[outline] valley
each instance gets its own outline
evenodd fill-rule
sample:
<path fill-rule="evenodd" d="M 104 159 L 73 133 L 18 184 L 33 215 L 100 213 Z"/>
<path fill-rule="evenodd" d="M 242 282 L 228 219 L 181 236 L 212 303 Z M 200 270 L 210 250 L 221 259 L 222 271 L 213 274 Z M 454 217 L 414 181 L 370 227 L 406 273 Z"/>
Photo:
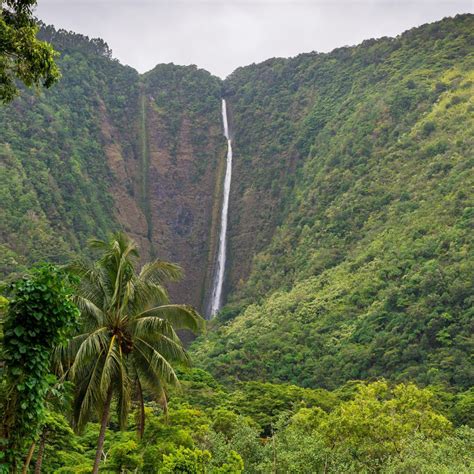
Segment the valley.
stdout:
<path fill-rule="evenodd" d="M 5 282 L 14 281 L 35 264 L 44 261 L 61 266 L 80 259 L 83 265 L 126 261 L 127 234 L 140 250 L 123 273 L 129 277 L 142 265 L 156 259 L 164 266 L 149 274 L 151 287 L 130 279 L 122 309 L 142 290 L 146 301 L 152 285 L 167 287 L 159 296 L 160 305 L 185 304 L 163 320 L 178 318 L 177 330 L 192 329 L 196 337 L 185 334 L 189 359 L 173 329 L 163 333 L 163 353 L 182 361 L 158 384 L 139 385 L 143 368 L 134 368 L 139 387 L 114 398 L 109 388 L 108 406 L 119 413 L 104 438 L 110 472 L 282 473 L 291 472 L 470 472 L 473 461 L 467 454 L 473 442 L 473 351 L 474 98 L 474 15 L 466 14 L 411 29 L 394 38 L 371 39 L 327 53 L 307 53 L 240 67 L 223 80 L 198 67 L 161 64 L 143 75 L 117 61 L 104 41 L 43 25 L 38 35 L 57 49 L 62 78 L 53 88 L 41 91 L 22 89 L 20 96 L 0 110 L 0 273 Z M 101 420 L 96 415 L 80 434 L 73 434 L 70 423 L 78 409 L 65 418 L 60 409 L 49 407 L 47 472 L 90 473 Z M 113 325 L 103 331 L 121 343 L 111 367 L 137 347 Z M 139 346 L 156 323 L 133 326 Z M 86 245 L 90 238 L 108 239 L 114 231 L 115 247 Z M 101 312 L 82 302 L 81 310 L 96 316 Z M 184 269 L 180 281 L 176 269 L 163 262 L 173 262 Z M 181 464 L 194 463 L 194 470 L 177 470 Z M 101 374 L 99 405 L 105 405 Z M 146 317 L 149 306 L 136 304 Z M 78 279 L 96 275 L 82 270 Z M 83 298 L 96 295 L 86 287 Z M 181 389 L 175 388 L 174 377 L 182 381 Z M 153 359 L 153 369 L 166 365 Z M 202 322 L 191 306 L 207 319 Z"/>

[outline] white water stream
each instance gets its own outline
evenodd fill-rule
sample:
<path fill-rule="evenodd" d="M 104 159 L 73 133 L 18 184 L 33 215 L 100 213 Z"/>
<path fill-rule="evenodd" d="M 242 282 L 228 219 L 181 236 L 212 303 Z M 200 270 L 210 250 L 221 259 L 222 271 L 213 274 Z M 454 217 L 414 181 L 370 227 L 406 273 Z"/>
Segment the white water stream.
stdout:
<path fill-rule="evenodd" d="M 222 117 L 224 130 L 224 134 L 227 139 L 227 150 L 226 169 L 224 181 L 224 186 L 219 236 L 219 243 L 217 259 L 217 265 L 213 283 L 212 296 L 210 310 L 210 316 L 213 317 L 220 309 L 222 305 L 222 293 L 225 273 L 226 259 L 227 233 L 229 198 L 231 181 L 232 167 L 232 144 L 229 131 L 227 114 L 226 101 L 222 98 Z"/>

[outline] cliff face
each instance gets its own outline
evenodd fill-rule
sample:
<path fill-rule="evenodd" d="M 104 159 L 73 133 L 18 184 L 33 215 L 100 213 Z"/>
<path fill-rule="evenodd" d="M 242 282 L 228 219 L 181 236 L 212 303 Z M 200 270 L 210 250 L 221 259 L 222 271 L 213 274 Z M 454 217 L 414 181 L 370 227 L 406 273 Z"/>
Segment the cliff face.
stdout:
<path fill-rule="evenodd" d="M 181 264 L 185 270 L 184 280 L 171 288 L 171 296 L 202 309 L 211 268 L 216 224 L 219 195 L 219 165 L 225 158 L 225 140 L 222 136 L 220 109 L 222 81 L 195 67 L 159 66 L 144 76 L 110 59 L 107 45 L 92 42 L 81 36 L 49 29 L 42 33 L 63 53 L 60 62 L 63 78 L 56 88 L 34 95 L 27 91 L 9 107 L 0 109 L 0 142 L 2 158 L 2 223 L 2 272 L 6 274 L 34 261 L 46 258 L 61 262 L 85 250 L 87 239 L 94 236 L 104 238 L 113 229 L 124 228 L 140 245 L 142 259 L 161 258 Z"/>
<path fill-rule="evenodd" d="M 206 72 L 192 67 L 179 69 L 168 64 L 156 68 L 144 77 L 141 101 L 141 125 L 140 129 L 142 162 L 141 172 L 143 189 L 142 194 L 148 226 L 149 239 L 151 244 L 151 255 L 178 263 L 185 269 L 185 277 L 182 282 L 172 288 L 172 294 L 181 300 L 204 308 L 209 269 L 208 263 L 213 253 L 214 232 L 213 211 L 216 187 L 218 181 L 219 163 L 224 159 L 225 147 L 220 118 L 221 82 Z"/>

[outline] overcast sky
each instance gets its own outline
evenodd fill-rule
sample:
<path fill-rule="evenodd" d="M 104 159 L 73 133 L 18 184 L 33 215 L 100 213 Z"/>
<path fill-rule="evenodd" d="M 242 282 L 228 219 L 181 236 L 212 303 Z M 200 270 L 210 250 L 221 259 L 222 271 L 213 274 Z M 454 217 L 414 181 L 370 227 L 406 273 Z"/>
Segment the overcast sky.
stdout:
<path fill-rule="evenodd" d="M 340 46 L 357 44 L 365 39 L 396 35 L 409 28 L 459 13 L 474 12 L 474 0 L 127 0 L 39 0 L 36 15 L 46 23 L 93 37 L 102 37 L 113 50 L 114 57 L 142 72 L 152 69 L 157 63 L 196 64 L 223 78 L 236 68 L 272 57 L 287 57 L 310 51 L 326 52 Z"/>

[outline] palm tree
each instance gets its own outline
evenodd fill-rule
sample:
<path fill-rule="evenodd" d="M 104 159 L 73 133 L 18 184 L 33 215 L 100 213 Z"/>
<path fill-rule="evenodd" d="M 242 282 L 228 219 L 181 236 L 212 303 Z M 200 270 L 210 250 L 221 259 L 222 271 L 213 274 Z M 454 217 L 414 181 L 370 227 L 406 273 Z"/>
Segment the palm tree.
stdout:
<path fill-rule="evenodd" d="M 117 415 L 121 429 L 125 427 L 134 394 L 138 399 L 140 410 L 139 435 L 143 434 L 144 419 L 143 389 L 145 385 L 161 397 L 166 384 L 176 384 L 178 381 L 173 364 L 189 364 L 189 358 L 175 330 L 186 328 L 198 334 L 204 327 L 204 321 L 191 306 L 170 304 L 163 282 L 180 279 L 181 269 L 173 264 L 158 260 L 145 264 L 138 273 L 133 265 L 139 257 L 136 244 L 125 233 L 116 233 L 109 242 L 98 240 L 91 241 L 91 246 L 103 252 L 101 257 L 94 265 L 79 263 L 71 266 L 70 270 L 81 278 L 76 293 L 76 302 L 82 313 L 80 332 L 64 347 L 59 350 L 61 358 L 76 386 L 73 414 L 74 427 L 80 431 L 89 420 L 94 411 L 99 411 L 100 427 L 93 473 L 98 472 L 112 400 L 116 401 Z"/>

